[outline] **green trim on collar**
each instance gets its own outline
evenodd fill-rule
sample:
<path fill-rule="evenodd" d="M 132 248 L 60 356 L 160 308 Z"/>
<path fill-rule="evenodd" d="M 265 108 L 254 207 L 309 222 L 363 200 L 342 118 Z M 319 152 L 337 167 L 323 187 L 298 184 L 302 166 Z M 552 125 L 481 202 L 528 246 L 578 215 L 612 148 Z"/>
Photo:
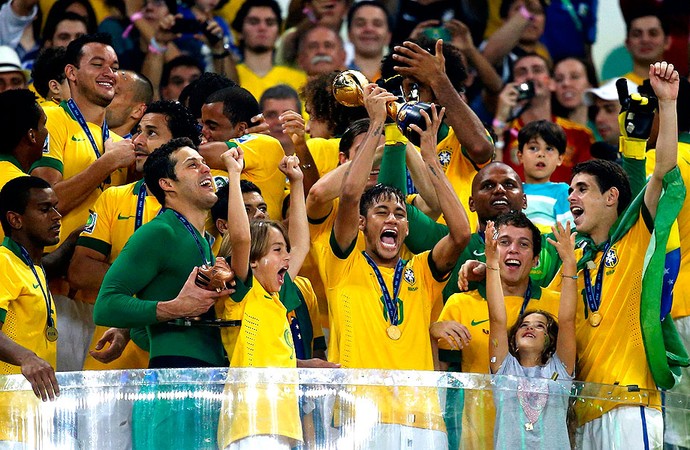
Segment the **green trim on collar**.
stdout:
<path fill-rule="evenodd" d="M 678 138 L 678 142 L 689 144 L 690 144 L 690 133 L 688 132 L 684 132 L 680 133 Z"/>
<path fill-rule="evenodd" d="M 0 154 L 0 161 L 6 161 L 11 163 L 15 166 L 20 170 L 25 173 L 19 162 L 14 156 L 15 155 L 7 154 Z"/>
<path fill-rule="evenodd" d="M 143 184 L 144 184 L 145 180 L 144 178 L 143 178 L 138 181 L 135 184 L 133 188 L 133 195 L 138 195 L 139 194 Z"/>
<path fill-rule="evenodd" d="M 71 119 L 76 121 L 76 119 L 72 113 L 67 105 L 67 100 L 64 100 L 60 102 L 59 107 L 60 107 L 68 114 Z"/>
<path fill-rule="evenodd" d="M 1 245 L 7 248 L 16 256 L 21 260 L 28 265 L 28 262 L 24 260 L 19 244 L 11 238 L 6 236 Z"/>

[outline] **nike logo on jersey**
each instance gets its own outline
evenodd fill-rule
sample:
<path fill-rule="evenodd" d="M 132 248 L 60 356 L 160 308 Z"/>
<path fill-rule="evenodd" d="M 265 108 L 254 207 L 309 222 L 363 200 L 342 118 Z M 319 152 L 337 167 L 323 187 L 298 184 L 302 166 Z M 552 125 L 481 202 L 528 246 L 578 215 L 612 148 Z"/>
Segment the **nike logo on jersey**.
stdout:
<path fill-rule="evenodd" d="M 84 138 L 77 138 L 77 137 L 73 135 L 72 138 L 71 136 L 72 141 L 79 142 L 87 140 Z"/>
<path fill-rule="evenodd" d="M 478 257 L 486 255 L 485 254 L 485 252 L 481 251 L 483 252 L 476 251 L 478 250 L 473 250 L 473 255 Z"/>
<path fill-rule="evenodd" d="M 33 284 L 33 288 L 36 289 L 40 287 L 40 284 Z"/>
<path fill-rule="evenodd" d="M 475 321 L 474 318 L 471 322 L 471 326 L 476 326 L 489 321 L 489 319 L 479 321 Z"/>
<path fill-rule="evenodd" d="M 119 212 L 117 219 L 120 220 L 127 220 L 134 217 L 135 216 L 122 216 Z"/>

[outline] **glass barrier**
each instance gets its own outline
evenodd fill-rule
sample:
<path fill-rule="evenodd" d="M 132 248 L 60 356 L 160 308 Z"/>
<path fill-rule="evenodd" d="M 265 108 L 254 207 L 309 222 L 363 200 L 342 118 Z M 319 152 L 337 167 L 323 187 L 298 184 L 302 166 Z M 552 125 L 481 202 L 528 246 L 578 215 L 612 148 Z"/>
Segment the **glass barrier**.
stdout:
<path fill-rule="evenodd" d="M 496 437 L 509 448 L 567 448 L 571 445 L 577 421 L 598 415 L 622 403 L 661 408 L 661 394 L 630 387 L 586 384 L 555 379 L 523 379 L 515 377 L 441 372 L 305 369 L 171 369 L 155 370 L 71 372 L 58 374 L 61 396 L 54 402 L 40 402 L 34 395 L 25 379 L 21 375 L 0 376 L 0 449 L 149 449 L 286 448 L 315 449 L 492 448 Z M 690 395 L 664 393 L 665 414 L 686 418 L 685 436 L 690 428 Z"/>

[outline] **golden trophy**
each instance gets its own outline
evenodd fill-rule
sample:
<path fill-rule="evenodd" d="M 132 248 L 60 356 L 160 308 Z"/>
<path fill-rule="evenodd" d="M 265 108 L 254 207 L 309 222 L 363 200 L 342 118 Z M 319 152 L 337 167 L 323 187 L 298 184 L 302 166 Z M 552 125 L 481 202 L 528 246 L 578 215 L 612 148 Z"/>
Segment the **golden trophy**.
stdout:
<path fill-rule="evenodd" d="M 419 146 L 420 136 L 410 128 L 410 124 L 416 124 L 423 130 L 427 127 L 424 117 L 420 114 L 423 109 L 431 118 L 431 104 L 417 101 L 399 102 L 392 101 L 387 103 L 387 112 L 389 116 L 397 125 L 400 130 L 414 145 Z M 367 79 L 361 72 L 353 70 L 347 70 L 337 75 L 333 82 L 333 94 L 337 101 L 345 106 L 352 107 L 363 106 L 363 88 L 370 83 Z"/>

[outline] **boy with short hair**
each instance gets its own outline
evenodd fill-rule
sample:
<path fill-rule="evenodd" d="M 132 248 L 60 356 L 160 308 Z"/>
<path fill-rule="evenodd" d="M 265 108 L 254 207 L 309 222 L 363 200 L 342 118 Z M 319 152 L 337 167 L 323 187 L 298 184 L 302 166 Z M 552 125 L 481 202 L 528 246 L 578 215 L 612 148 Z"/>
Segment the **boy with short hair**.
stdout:
<path fill-rule="evenodd" d="M 564 130 L 558 125 L 545 119 L 527 123 L 520 131 L 518 135 L 518 158 L 524 169 L 524 177 L 523 190 L 527 197 L 527 208 L 524 213 L 539 229 L 543 233 L 549 233 L 556 222 L 562 223 L 567 220 L 572 221 L 568 200 L 568 184 L 560 182 L 551 182 L 550 177 L 562 162 L 566 149 L 567 140 Z"/>

